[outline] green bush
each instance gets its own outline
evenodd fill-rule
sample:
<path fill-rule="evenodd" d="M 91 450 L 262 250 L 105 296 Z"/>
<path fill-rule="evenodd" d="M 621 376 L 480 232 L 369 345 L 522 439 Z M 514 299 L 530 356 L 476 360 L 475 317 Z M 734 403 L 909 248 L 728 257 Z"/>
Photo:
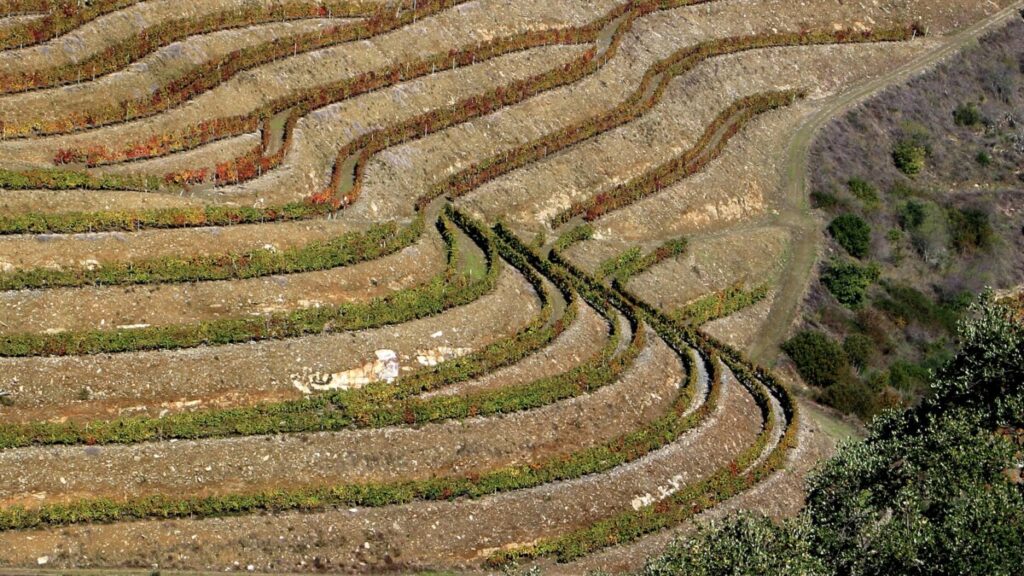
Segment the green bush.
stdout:
<path fill-rule="evenodd" d="M 956 125 L 966 127 L 973 127 L 983 122 L 981 111 L 975 103 L 969 102 L 959 106 L 954 110 L 953 115 Z"/>
<path fill-rule="evenodd" d="M 852 308 L 857 308 L 862 304 L 866 296 L 867 289 L 880 278 L 880 271 L 877 265 L 873 263 L 865 266 L 842 260 L 834 260 L 826 265 L 821 277 L 822 282 L 839 302 Z"/>
<path fill-rule="evenodd" d="M 910 140 L 905 139 L 898 142 L 894 147 L 892 152 L 892 156 L 895 166 L 902 172 L 907 175 L 912 176 L 920 173 L 925 167 L 927 152 L 925 147 Z"/>
<path fill-rule="evenodd" d="M 823 574 L 824 567 L 809 548 L 804 525 L 794 522 L 778 525 L 766 517 L 748 513 L 742 513 L 721 523 L 702 526 L 694 536 L 674 542 L 663 555 L 648 561 L 641 576 L 708 576 L 722 574 L 750 576 L 804 574 Z"/>
<path fill-rule="evenodd" d="M 848 378 L 843 381 L 828 387 L 821 398 L 826 404 L 846 414 L 854 414 L 866 421 L 877 413 L 876 395 L 870 386 L 855 378 Z"/>
<path fill-rule="evenodd" d="M 874 306 L 899 325 L 906 325 L 913 323 L 923 326 L 935 327 L 953 333 L 961 316 L 958 302 L 954 302 L 947 306 L 939 304 L 912 286 L 884 282 L 885 292 L 874 298 Z"/>
<path fill-rule="evenodd" d="M 860 217 L 854 214 L 844 214 L 835 218 L 829 226 L 828 230 L 835 240 L 851 255 L 858 258 L 863 258 L 868 255 L 871 239 L 871 226 Z"/>
<path fill-rule="evenodd" d="M 854 333 L 846 337 L 843 344 L 843 349 L 847 356 L 851 364 L 859 369 L 863 369 L 867 367 L 876 354 L 876 344 L 870 337 L 864 334 Z"/>
<path fill-rule="evenodd" d="M 911 245 L 927 264 L 934 266 L 939 266 L 949 260 L 949 249 L 952 243 L 950 236 L 948 210 L 943 208 L 931 201 L 912 199 L 902 204 L 898 209 L 897 218 L 901 226 L 910 233 Z"/>
<path fill-rule="evenodd" d="M 826 388 L 846 380 L 849 374 L 849 365 L 847 357 L 843 349 L 836 342 L 826 335 L 820 332 L 806 330 L 799 333 L 783 344 L 782 348 L 794 362 L 800 375 L 810 384 L 822 388 Z"/>
<path fill-rule="evenodd" d="M 966 209 L 948 208 L 947 215 L 952 245 L 961 254 L 979 251 L 988 251 L 994 243 L 995 235 L 987 213 L 979 209 L 971 208 Z"/>
<path fill-rule="evenodd" d="M 879 201 L 879 197 L 878 190 L 868 182 L 859 178 L 853 178 L 848 181 L 848 188 L 850 192 L 868 207 L 874 207 L 878 205 Z"/>
<path fill-rule="evenodd" d="M 811 194 L 812 207 L 825 210 L 832 210 L 843 205 L 843 201 L 839 199 L 836 195 L 830 192 L 820 191 L 813 191 Z"/>
<path fill-rule="evenodd" d="M 981 150 L 983 151 L 979 151 L 975 158 L 977 163 L 983 167 L 988 167 L 992 164 L 993 160 L 991 155 L 987 151 Z"/>
<path fill-rule="evenodd" d="M 909 393 L 914 393 L 922 391 L 926 389 L 930 378 L 930 374 L 928 369 L 922 366 L 902 360 L 898 360 L 890 367 L 888 378 L 889 384 L 894 388 L 901 391 Z"/>
<path fill-rule="evenodd" d="M 924 222 L 927 214 L 925 205 L 919 201 L 913 200 L 909 200 L 901 205 L 897 214 L 897 218 L 902 228 L 906 230 L 913 230 L 921 226 Z"/>

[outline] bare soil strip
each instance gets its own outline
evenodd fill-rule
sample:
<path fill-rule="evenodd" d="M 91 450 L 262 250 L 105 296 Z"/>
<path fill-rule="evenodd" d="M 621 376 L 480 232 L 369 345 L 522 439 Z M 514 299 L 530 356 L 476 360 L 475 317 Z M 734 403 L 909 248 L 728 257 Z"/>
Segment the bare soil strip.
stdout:
<path fill-rule="evenodd" d="M 19 503 L 32 506 L 81 498 L 131 499 L 156 494 L 187 494 L 201 496 L 336 484 L 421 480 L 443 475 L 478 475 L 501 467 L 537 463 L 605 442 L 655 419 L 670 406 L 682 376 L 670 348 L 654 339 L 618 381 L 589 394 L 534 410 L 493 418 L 479 418 L 416 428 L 391 428 L 323 434 L 235 438 L 104 447 L 89 455 L 77 447 L 34 448 L 0 452 L 0 468 L 11 474 L 0 473 L 0 505 Z M 17 463 L 36 462 L 35 473 L 23 471 Z M 286 477 L 303 479 L 285 482 Z"/>
<path fill-rule="evenodd" d="M 424 368 L 417 360 L 418 352 L 440 348 L 475 350 L 519 331 L 539 313 L 535 292 L 521 276 L 506 266 L 495 291 L 472 303 L 429 318 L 379 329 L 304 338 L 181 350 L 82 357 L 0 359 L 3 388 L 15 394 L 15 406 L 3 409 L 5 419 L 14 423 L 67 418 L 78 420 L 107 419 L 133 414 L 157 416 L 164 411 L 175 412 L 255 403 L 302 397 L 294 382 L 303 382 L 316 373 L 332 374 L 373 360 L 378 349 L 396 350 L 402 366 L 412 369 Z"/>
<path fill-rule="evenodd" d="M 499 213 L 522 226 L 537 226 L 546 223 L 547 217 L 605 193 L 665 163 L 694 145 L 706 127 L 734 100 L 771 90 L 809 89 L 813 99 L 825 96 L 860 77 L 873 73 L 896 53 L 907 51 L 903 46 L 879 45 L 852 45 L 769 48 L 737 54 L 719 56 L 699 65 L 689 73 L 672 80 L 663 97 L 652 109 L 637 119 L 575 146 L 565 152 L 492 180 L 475 191 L 469 204 L 491 216 Z M 542 197 L 529 193 L 542 184 L 552 192 Z M 608 212 L 596 223 L 600 227 L 615 216 Z M 602 230 L 601 237 L 613 241 L 620 236 Z M 668 236 L 651 234 L 646 240 L 651 242 Z M 645 205 L 644 215 L 654 209 L 653 202 Z M 635 226 L 643 230 L 658 231 L 657 227 Z M 633 209 L 630 224 L 640 211 Z M 654 210 L 656 215 L 670 213 L 666 210 Z M 745 138 L 746 129 L 734 138 Z M 603 251 L 604 259 L 612 255 Z"/>
<path fill-rule="evenodd" d="M 306 542 L 315 526 L 333 525 L 330 535 L 305 553 L 318 556 L 333 547 L 339 565 L 354 567 L 360 559 L 350 557 L 368 536 L 363 530 L 372 530 L 371 547 L 388 550 L 394 562 L 412 566 L 455 566 L 476 564 L 490 549 L 507 543 L 527 541 L 574 526 L 582 526 L 615 510 L 630 509 L 634 499 L 649 492 L 656 494 L 666 480 L 682 475 L 693 481 L 728 461 L 730 453 L 753 439 L 759 428 L 758 411 L 740 386 L 730 383 L 723 393 L 722 408 L 714 414 L 705 426 L 689 433 L 668 448 L 604 474 L 476 500 L 436 503 L 421 503 L 378 509 L 276 515 L 272 526 L 259 516 L 161 523 L 144 522 L 87 528 L 94 538 L 82 552 L 93 558 L 107 546 L 119 546 L 111 540 L 116 533 L 137 541 L 141 533 L 160 534 L 161 545 L 175 557 L 174 567 L 216 566 L 222 559 L 214 549 L 203 545 L 186 559 L 178 557 L 178 543 L 162 539 L 174 532 L 163 530 L 173 524 L 181 532 L 184 544 L 195 529 L 215 529 L 231 542 L 246 532 L 262 545 L 269 545 L 264 552 L 252 551 L 261 568 L 281 557 L 287 560 L 289 568 L 302 561 L 304 554 L 292 555 L 287 542 Z M 48 531 L 0 534 L 0 542 L 24 541 L 37 551 L 47 549 Z M 289 534 L 285 540 L 273 545 L 278 534 Z M 383 567 L 378 562 L 360 571 Z M 85 528 L 68 527 L 72 534 Z M 35 536 L 30 542 L 22 539 L 30 535 Z"/>
<path fill-rule="evenodd" d="M 220 318 L 271 314 L 284 311 L 340 305 L 349 302 L 365 302 L 425 283 L 445 268 L 445 258 L 442 244 L 436 234 L 424 234 L 416 244 L 399 252 L 379 259 L 324 271 L 239 280 L 144 287 L 94 287 L 6 292 L 0 296 L 0 334 L 18 332 L 77 331 L 99 329 L 115 329 L 120 326 L 163 326 L 205 321 Z M 69 309 L 77 310 L 73 316 L 66 313 Z"/>
<path fill-rule="evenodd" d="M 512 387 L 529 381 L 559 373 L 565 370 L 579 365 L 596 357 L 607 343 L 609 326 L 606 320 L 589 305 L 581 305 L 579 318 L 563 333 L 548 346 L 519 363 L 492 372 L 483 377 L 423 394 L 423 398 L 446 396 Z M 623 335 L 623 340 L 628 340 L 628 335 Z"/>

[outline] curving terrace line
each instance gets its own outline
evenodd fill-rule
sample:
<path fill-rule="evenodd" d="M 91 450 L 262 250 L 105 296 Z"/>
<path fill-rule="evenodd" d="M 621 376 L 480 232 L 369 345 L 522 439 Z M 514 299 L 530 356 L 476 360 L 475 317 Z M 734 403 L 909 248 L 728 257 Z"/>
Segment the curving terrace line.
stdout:
<path fill-rule="evenodd" d="M 356 23 L 347 27 L 354 31 L 347 40 L 366 39 L 360 42 L 349 42 L 296 54 L 292 42 L 284 41 L 275 45 L 276 57 L 269 62 L 255 55 L 232 57 L 228 66 L 220 69 L 212 63 L 203 67 L 203 76 L 177 82 L 142 100 L 135 100 L 131 90 L 124 91 L 127 99 L 120 98 L 117 86 L 79 86 L 8 96 L 0 100 L 0 115 L 8 138 L 42 134 L 62 134 L 157 115 L 165 124 L 166 132 L 210 119 L 210 109 L 225 115 L 251 114 L 266 103 L 267 96 L 279 100 L 295 91 L 294 86 L 318 86 L 382 70 L 393 64 L 415 61 L 420 55 L 435 53 L 437 44 L 467 48 L 476 47 L 484 38 L 555 27 L 558 22 L 587 22 L 603 14 L 611 0 L 603 0 L 595 6 L 563 8 L 531 1 L 516 3 L 505 9 L 507 18 L 496 21 L 487 0 L 453 8 L 467 0 L 418 0 L 417 12 L 386 13 L 382 20 L 372 18 L 366 26 Z M 48 113 L 65 108 L 73 112 L 64 116 Z M 327 42 L 313 34 L 310 42 Z M 248 69 L 248 62 L 259 63 L 255 68 Z"/>
<path fill-rule="evenodd" d="M 435 234 L 425 234 L 411 246 L 373 260 L 320 271 L 213 282 L 167 284 L 156 290 L 149 289 L 131 290 L 113 286 L 49 289 L 6 294 L 0 302 L 0 335 L 22 332 L 73 331 L 97 329 L 112 330 L 120 326 L 164 326 L 251 315 L 265 315 L 277 312 L 316 307 L 328 307 L 351 302 L 366 302 L 427 283 L 439 272 L 445 269 L 444 247 Z M 77 311 L 74 315 L 66 314 L 72 309 Z"/>
<path fill-rule="evenodd" d="M 642 362 L 626 366 L 615 382 L 597 383 L 586 393 L 515 413 L 412 427 L 395 427 L 314 434 L 278 436 L 272 439 L 256 436 L 181 442 L 163 442 L 105 447 L 103 460 L 94 458 L 74 448 L 32 448 L 2 452 L 0 461 L 13 462 L 43 459 L 52 463 L 66 482 L 59 482 L 53 474 L 4 475 L 0 482 L 0 501 L 26 500 L 23 496 L 43 492 L 47 499 L 34 502 L 33 507 L 66 500 L 68 495 L 79 493 L 94 473 L 90 498 L 135 499 L 162 493 L 185 493 L 209 496 L 268 490 L 279 486 L 280 478 L 301 475 L 305 482 L 288 486 L 291 490 L 326 485 L 420 481 L 442 476 L 471 476 L 510 466 L 536 466 L 615 439 L 622 431 L 642 426 L 657 418 L 671 402 L 679 375 L 664 372 L 664 365 L 671 365 L 671 352 L 664 348 L 659 356 L 648 347 L 641 354 Z M 113 466 L 125 474 L 104 477 L 103 471 Z M 141 481 L 149 472 L 160 478 Z"/>
<path fill-rule="evenodd" d="M 0 94 L 21 92 L 92 80 L 123 69 L 172 44 L 198 36 L 227 31 L 240 31 L 262 25 L 316 18 L 333 18 L 372 17 L 376 11 L 374 5 L 361 6 L 359 2 L 324 2 L 313 0 L 293 0 L 266 5 L 245 4 L 243 0 L 221 0 L 198 2 L 150 0 L 96 18 L 44 44 L 0 53 Z"/>
<path fill-rule="evenodd" d="M 111 418 L 135 413 L 157 415 L 164 410 L 179 411 L 208 406 L 247 404 L 301 396 L 293 382 L 305 383 L 307 375 L 336 373 L 339 367 L 354 368 L 373 358 L 377 349 L 396 349 L 406 365 L 415 366 L 418 351 L 440 348 L 476 350 L 522 330 L 539 314 L 535 294 L 524 278 L 505 269 L 494 291 L 470 303 L 430 317 L 391 327 L 304 337 L 299 348 L 294 339 L 193 348 L 188 350 L 139 352 L 89 357 L 44 357 L 0 359 L 0 370 L 8 378 L 16 377 L 16 406 L 4 409 L 5 419 L 16 422 L 42 421 L 51 417 L 55 407 L 70 416 Z M 493 322 L 481 326 L 478 317 L 494 316 L 493 310 L 503 310 Z"/>
<path fill-rule="evenodd" d="M 60 3 L 54 0 L 6 0 L 0 7 L 0 13 L 6 16 L 34 15 L 39 17 L 15 27 L 7 29 L 0 37 L 0 50 L 7 50 L 46 41 L 67 32 L 91 20 L 140 2 L 143 0 L 94 0 L 89 7 L 78 6 L 77 10 L 67 12 Z"/>
<path fill-rule="evenodd" d="M 579 499 L 581 490 L 578 483 L 600 486 L 603 494 L 607 495 L 612 486 L 620 486 L 612 490 L 622 490 L 620 485 L 624 483 L 622 477 L 625 476 L 632 479 L 634 483 L 638 481 L 642 483 L 645 482 L 648 484 L 640 484 L 652 486 L 649 490 L 653 490 L 653 479 L 660 477 L 650 466 L 657 464 L 664 466 L 660 459 L 664 457 L 666 452 L 670 452 L 677 446 L 673 443 L 672 447 L 661 450 L 655 453 L 650 457 L 615 469 L 615 471 L 608 474 L 601 474 L 567 482 L 546 487 L 513 492 L 480 501 L 481 505 L 476 508 L 483 508 L 483 510 L 475 509 L 476 503 L 472 502 L 454 503 L 452 505 L 466 506 L 474 510 L 470 518 L 474 520 L 478 518 L 487 519 L 488 510 L 494 511 L 494 507 L 484 507 L 482 503 L 489 503 L 493 500 L 500 500 L 506 498 L 518 498 L 522 500 L 522 506 L 529 506 L 530 499 L 536 491 L 541 491 L 546 493 L 541 500 L 546 506 L 552 502 L 552 497 L 550 490 L 557 488 L 562 488 L 566 493 L 566 498 Z M 606 516 L 612 512 L 608 511 L 604 511 L 602 516 L 592 517 L 588 520 L 584 519 L 580 525 L 581 520 L 578 516 L 587 516 L 587 514 L 601 514 L 601 510 L 594 510 L 595 506 L 591 506 L 590 512 L 579 513 L 575 512 L 568 518 L 553 518 L 546 521 L 543 527 L 538 525 L 535 520 L 536 516 L 532 515 L 525 517 L 530 519 L 527 525 L 521 527 L 515 525 L 514 530 L 521 530 L 532 531 L 534 534 L 547 535 L 558 533 L 567 529 L 571 529 L 571 526 L 580 526 L 585 525 Z M 431 549 L 430 554 L 435 554 L 442 553 L 444 560 L 438 560 L 436 556 L 427 556 L 435 559 L 427 561 L 432 564 L 436 564 L 440 561 L 444 566 L 453 563 L 462 563 L 466 561 L 465 551 L 454 552 L 443 544 L 439 546 L 435 542 Z M 713 472 L 714 466 L 713 462 L 704 461 L 698 465 L 706 467 L 698 469 L 707 471 L 699 473 L 698 477 L 701 478 Z M 437 504 L 425 503 L 420 504 L 410 504 L 397 508 L 400 510 L 405 507 L 420 507 L 432 509 L 445 506 L 444 503 Z M 491 548 L 477 548 L 471 545 L 470 550 L 475 549 L 477 555 L 482 554 L 486 555 Z M 722 462 L 726 462 L 729 456 L 718 449 L 716 457 L 720 457 L 727 459 Z M 317 514 L 327 516 L 339 514 L 339 512 L 323 512 Z M 636 478 L 630 475 L 630 472 L 636 473 L 641 470 L 640 478 Z M 514 529 L 506 524 L 499 530 L 506 531 Z M 447 538 L 451 542 L 458 540 L 460 544 L 465 544 L 461 537 L 456 539 Z M 380 513 L 394 512 L 389 508 L 383 508 Z M 573 507 L 556 507 L 555 509 L 569 510 L 574 508 Z M 277 517 L 282 520 L 287 521 L 288 515 L 280 516 Z M 444 530 L 446 534 L 452 530 L 451 525 Z M 732 425 L 728 427 L 735 433 L 736 425 Z M 483 536 L 483 542 L 489 541 L 489 536 Z M 220 520 L 220 522 L 232 523 L 232 520 Z M 701 433 L 706 433 L 706 428 L 700 428 Z M 557 526 L 558 531 L 554 532 L 549 532 Z M 628 502 L 634 503 L 636 499 L 635 497 Z M 607 507 L 603 504 L 595 508 Z M 454 518 L 450 514 L 445 518 Z M 475 526 L 475 530 L 479 530 L 479 526 Z M 744 413 L 751 413 L 747 409 Z M 143 524 L 136 524 L 137 528 Z M 621 502 L 619 499 L 612 499 L 616 501 Z M 614 506 L 614 504 L 608 504 L 608 506 Z M 454 517 L 459 518 L 458 513 Z M 636 491 L 635 485 L 632 489 Z M 712 468 L 705 468 L 710 465 Z M 569 521 L 571 524 L 564 524 Z M 571 497 L 569 493 L 571 487 Z M 678 475 L 672 478 L 678 478 Z"/>

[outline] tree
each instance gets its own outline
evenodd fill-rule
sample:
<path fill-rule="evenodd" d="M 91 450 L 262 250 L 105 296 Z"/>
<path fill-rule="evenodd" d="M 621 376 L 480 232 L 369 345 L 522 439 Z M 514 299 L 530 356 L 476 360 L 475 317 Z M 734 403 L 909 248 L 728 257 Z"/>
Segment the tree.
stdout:
<path fill-rule="evenodd" d="M 849 367 L 846 355 L 841 347 L 824 333 L 806 330 L 799 333 L 783 344 L 782 348 L 794 362 L 802 378 L 809 384 L 823 388 L 842 382 L 849 373 Z"/>
<path fill-rule="evenodd" d="M 828 231 L 845 250 L 856 258 L 863 258 L 867 256 L 870 248 L 871 236 L 871 226 L 856 214 L 844 214 L 835 218 L 828 227 Z"/>
<path fill-rule="evenodd" d="M 960 326 L 961 350 L 932 380 L 932 395 L 914 409 L 887 412 L 875 419 L 865 440 L 845 444 L 808 481 L 807 506 L 797 519 L 778 525 L 763 519 L 735 518 L 718 527 L 709 527 L 672 546 L 666 555 L 648 564 L 648 575 L 685 574 L 716 575 L 775 574 L 820 574 L 860 576 L 923 575 L 1016 576 L 1024 564 L 1024 484 L 1019 479 L 1022 447 L 1001 431 L 1024 429 L 1024 327 L 1009 308 L 995 303 L 987 295 L 971 309 L 972 318 Z"/>
<path fill-rule="evenodd" d="M 855 263 L 837 259 L 827 264 L 821 276 L 822 282 L 826 287 L 836 298 L 839 302 L 852 308 L 858 308 L 864 301 L 868 287 L 879 279 L 881 270 L 874 264 L 863 266 Z"/>

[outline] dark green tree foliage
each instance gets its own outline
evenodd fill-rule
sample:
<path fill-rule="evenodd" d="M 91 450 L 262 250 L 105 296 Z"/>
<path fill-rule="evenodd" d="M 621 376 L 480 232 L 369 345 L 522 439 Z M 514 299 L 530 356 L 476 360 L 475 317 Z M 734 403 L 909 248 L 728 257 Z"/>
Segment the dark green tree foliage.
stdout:
<path fill-rule="evenodd" d="M 835 408 L 843 413 L 854 414 L 866 421 L 873 417 L 878 411 L 878 400 L 874 392 L 869 385 L 853 377 L 849 377 L 827 388 L 821 396 L 824 403 Z"/>
<path fill-rule="evenodd" d="M 844 214 L 835 218 L 828 227 L 829 232 L 842 247 L 851 255 L 858 258 L 865 258 L 869 253 L 871 238 L 871 226 L 856 214 Z"/>
<path fill-rule="evenodd" d="M 810 384 L 823 388 L 842 382 L 848 373 L 848 360 L 843 350 L 838 344 L 825 334 L 813 331 L 802 331 L 783 344 L 782 348 L 794 362 L 801 376 Z"/>
<path fill-rule="evenodd" d="M 850 363 L 859 369 L 867 367 L 876 353 L 876 346 L 874 340 L 866 335 L 858 333 L 853 333 L 846 337 L 843 343 L 843 349 Z"/>
<path fill-rule="evenodd" d="M 913 287 L 885 280 L 881 283 L 885 290 L 884 293 L 878 294 L 873 300 L 874 306 L 883 312 L 893 320 L 904 325 L 915 323 L 919 325 L 937 328 L 954 334 L 962 311 L 958 309 L 957 303 L 940 304 Z"/>
<path fill-rule="evenodd" d="M 1024 563 L 1024 486 L 1010 472 L 1021 468 L 1021 448 L 1000 431 L 1024 428 L 1024 328 L 1010 310 L 985 299 L 972 309 L 972 318 L 960 327 L 961 351 L 933 378 L 930 396 L 914 409 L 883 414 L 873 422 L 866 440 L 846 444 L 809 479 L 807 506 L 798 518 L 782 526 L 743 517 L 734 518 L 721 527 L 708 529 L 673 545 L 667 555 L 649 564 L 648 575 L 681 574 L 718 575 L 809 574 L 865 576 L 918 575 L 1018 576 Z"/>
<path fill-rule="evenodd" d="M 912 200 L 902 205 L 899 212 L 898 217 L 901 227 L 908 230 L 912 230 L 918 228 L 924 223 L 926 216 L 926 207 L 920 202 Z"/>
<path fill-rule="evenodd" d="M 852 308 L 858 308 L 864 301 L 868 287 L 878 280 L 880 275 L 880 269 L 874 264 L 863 266 L 856 263 L 837 259 L 827 264 L 822 272 L 821 279 L 825 286 L 839 302 Z"/>
<path fill-rule="evenodd" d="M 895 166 L 906 175 L 913 176 L 924 170 L 927 158 L 930 152 L 930 146 L 931 136 L 928 129 L 923 125 L 916 122 L 904 122 L 901 126 L 901 136 L 893 147 L 892 156 Z"/>

